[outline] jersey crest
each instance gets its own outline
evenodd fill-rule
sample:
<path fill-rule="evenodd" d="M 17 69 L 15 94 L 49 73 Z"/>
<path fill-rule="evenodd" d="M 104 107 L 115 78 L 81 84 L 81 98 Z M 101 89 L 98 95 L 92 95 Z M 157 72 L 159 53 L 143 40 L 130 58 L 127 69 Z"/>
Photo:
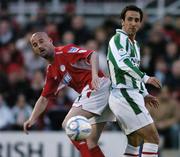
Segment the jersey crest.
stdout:
<path fill-rule="evenodd" d="M 128 54 L 127 53 L 123 48 L 120 48 L 119 51 L 119 55 L 122 57 Z"/>
<path fill-rule="evenodd" d="M 63 73 L 66 69 L 65 65 L 60 65 L 60 69 Z"/>

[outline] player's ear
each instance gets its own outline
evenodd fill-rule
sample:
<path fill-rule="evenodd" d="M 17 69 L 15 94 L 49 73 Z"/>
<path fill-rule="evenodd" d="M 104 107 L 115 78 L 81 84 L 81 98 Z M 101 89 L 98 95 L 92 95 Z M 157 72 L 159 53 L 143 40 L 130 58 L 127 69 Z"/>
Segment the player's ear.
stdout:
<path fill-rule="evenodd" d="M 49 40 L 52 44 L 53 42 L 53 41 L 50 37 Z"/>
<path fill-rule="evenodd" d="M 121 25 L 124 26 L 124 20 L 122 18 L 121 23 Z"/>

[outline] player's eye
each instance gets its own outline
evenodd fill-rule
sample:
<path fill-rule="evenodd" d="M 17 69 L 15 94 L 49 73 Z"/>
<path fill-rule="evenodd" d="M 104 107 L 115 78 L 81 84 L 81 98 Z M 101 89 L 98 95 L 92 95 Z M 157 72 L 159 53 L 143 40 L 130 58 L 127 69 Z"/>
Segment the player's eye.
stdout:
<path fill-rule="evenodd" d="M 139 18 L 135 18 L 135 22 L 139 22 L 141 20 Z"/>
<path fill-rule="evenodd" d="M 132 21 L 134 19 L 132 17 L 128 17 L 127 19 L 128 21 Z"/>
<path fill-rule="evenodd" d="M 37 43 L 34 43 L 32 44 L 34 48 L 37 47 Z"/>
<path fill-rule="evenodd" d="M 45 40 L 41 39 L 40 38 L 39 43 L 43 43 L 44 41 Z"/>

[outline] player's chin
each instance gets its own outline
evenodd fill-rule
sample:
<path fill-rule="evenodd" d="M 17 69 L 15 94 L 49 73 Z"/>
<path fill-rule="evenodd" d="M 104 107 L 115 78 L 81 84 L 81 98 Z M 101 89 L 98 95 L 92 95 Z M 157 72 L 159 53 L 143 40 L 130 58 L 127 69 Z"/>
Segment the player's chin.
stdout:
<path fill-rule="evenodd" d="M 48 59 L 48 55 L 44 53 L 43 53 L 39 55 L 41 56 L 41 57 L 45 59 Z"/>
<path fill-rule="evenodd" d="M 130 29 L 132 30 L 130 31 L 132 35 L 136 34 L 137 30 L 136 28 L 132 28 L 134 29 Z"/>
<path fill-rule="evenodd" d="M 130 36 L 134 36 L 136 33 L 131 31 L 129 34 Z"/>

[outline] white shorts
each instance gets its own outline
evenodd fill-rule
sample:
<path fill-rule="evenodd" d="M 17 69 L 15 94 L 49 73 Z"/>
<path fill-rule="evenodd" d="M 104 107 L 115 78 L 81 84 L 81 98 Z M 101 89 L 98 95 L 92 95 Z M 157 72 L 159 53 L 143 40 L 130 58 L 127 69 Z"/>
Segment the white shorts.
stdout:
<path fill-rule="evenodd" d="M 109 78 L 103 77 L 98 79 L 100 79 L 100 87 L 97 91 L 93 90 L 90 89 L 88 84 L 83 90 L 82 89 L 81 95 L 77 98 L 73 104 L 74 107 L 77 107 L 82 106 L 82 109 L 95 114 L 98 116 L 95 116 L 90 119 L 92 124 L 95 123 L 105 122 L 110 121 L 115 121 L 115 117 L 111 110 L 109 108 L 108 101 L 110 90 L 110 82 Z"/>
<path fill-rule="evenodd" d="M 153 123 L 153 120 L 151 116 L 145 106 L 144 99 L 144 97 L 135 89 L 129 90 L 131 89 L 113 89 L 110 94 L 109 101 L 109 105 L 111 109 L 115 115 L 120 126 L 125 133 L 127 135 L 149 124 Z"/>

